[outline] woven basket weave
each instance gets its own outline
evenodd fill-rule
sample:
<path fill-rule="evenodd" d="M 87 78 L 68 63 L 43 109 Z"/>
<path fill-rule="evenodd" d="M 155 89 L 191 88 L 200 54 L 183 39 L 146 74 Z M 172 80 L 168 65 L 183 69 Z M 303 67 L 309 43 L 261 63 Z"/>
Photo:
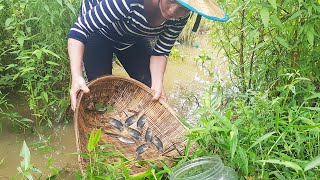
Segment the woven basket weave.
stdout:
<path fill-rule="evenodd" d="M 99 144 L 113 144 L 114 148 L 123 152 L 124 156 L 130 160 L 137 159 L 136 153 L 137 147 L 145 143 L 145 139 L 139 140 L 135 140 L 136 144 L 127 144 L 120 141 L 116 138 L 109 136 L 103 132 L 118 133 L 123 133 L 112 126 L 108 120 L 112 118 L 119 119 L 123 124 L 129 112 L 137 112 L 135 116 L 145 116 L 146 122 L 140 131 L 144 139 L 148 127 L 151 131 L 154 138 L 154 134 L 163 142 L 163 151 L 158 151 L 156 146 L 150 145 L 148 149 L 140 155 L 140 158 L 147 160 L 158 160 L 177 156 L 184 150 L 186 142 L 183 136 L 186 130 L 185 126 L 178 120 L 173 110 L 162 100 L 156 101 L 152 101 L 153 95 L 151 89 L 139 82 L 130 78 L 127 78 L 112 75 L 99 78 L 89 83 L 90 94 L 80 93 L 74 117 L 76 139 L 76 143 L 78 152 L 86 153 L 86 146 L 88 141 L 89 133 L 93 130 L 102 129 L 102 135 Z M 113 111 L 99 112 L 92 110 L 92 106 L 98 103 L 102 103 L 112 105 Z M 144 171 L 149 167 L 134 166 L 130 166 L 130 174 L 135 175 Z M 88 161 L 80 156 L 78 158 L 81 171 L 84 175 Z M 133 124 L 129 127 L 136 128 L 136 124 Z M 114 158 L 111 162 L 117 161 Z"/>

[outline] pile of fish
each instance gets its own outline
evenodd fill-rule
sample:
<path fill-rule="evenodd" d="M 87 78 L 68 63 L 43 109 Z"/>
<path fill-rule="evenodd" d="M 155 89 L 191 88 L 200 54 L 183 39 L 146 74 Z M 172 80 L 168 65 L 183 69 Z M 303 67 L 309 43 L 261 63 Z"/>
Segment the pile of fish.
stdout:
<path fill-rule="evenodd" d="M 158 138 L 155 134 L 153 137 L 152 132 L 150 127 L 146 128 L 146 132 L 144 133 L 143 133 L 143 129 L 146 123 L 146 118 L 144 114 L 140 116 L 136 114 L 135 114 L 128 116 L 128 114 L 126 118 L 123 123 L 120 119 L 112 118 L 109 119 L 108 123 L 110 123 L 112 127 L 118 130 L 120 134 L 108 132 L 106 130 L 106 135 L 116 138 L 120 141 L 127 144 L 137 145 L 142 143 L 142 145 L 138 146 L 136 149 L 136 157 L 138 158 L 142 154 L 152 145 L 154 145 L 158 151 L 159 152 L 163 152 L 163 144 L 159 137 Z M 126 138 L 126 134 L 130 136 Z M 144 137 L 142 137 L 143 135 L 145 133 Z"/>

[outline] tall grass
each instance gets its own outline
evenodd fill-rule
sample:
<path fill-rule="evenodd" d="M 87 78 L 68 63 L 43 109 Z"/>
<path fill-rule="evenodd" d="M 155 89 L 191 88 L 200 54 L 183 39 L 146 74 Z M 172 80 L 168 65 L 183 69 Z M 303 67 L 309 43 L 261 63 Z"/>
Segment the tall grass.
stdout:
<path fill-rule="evenodd" d="M 201 116 L 198 122 L 201 128 L 191 129 L 189 137 L 197 141 L 206 154 L 217 154 L 221 156 L 225 162 L 235 168 L 243 179 L 319 179 L 320 172 L 319 168 L 320 164 L 320 104 L 318 100 L 320 97 L 320 92 L 315 92 L 310 80 L 295 76 L 294 81 L 280 87 L 278 91 L 280 95 L 275 97 L 269 92 L 251 91 L 234 99 L 226 106 L 221 110 L 221 101 L 226 96 L 214 94 L 207 93 L 202 102 L 203 107 L 198 111 Z"/>
<path fill-rule="evenodd" d="M 46 0 L 38 1 L 33 0 L 29 1 L 21 1 L 15 0 L 5 1 L 1 0 L 0 5 L 1 9 L 0 14 L 1 26 L 2 26 L 0 35 L 3 40 L 0 44 L 1 49 L 0 52 L 1 63 L 0 74 L 0 90 L 9 93 L 22 93 L 27 97 L 29 108 L 32 112 L 35 123 L 40 124 L 44 121 L 46 125 L 51 126 L 53 121 L 57 121 L 61 120 L 69 102 L 67 94 L 69 81 L 69 68 L 66 49 L 66 35 L 71 25 L 77 14 L 76 8 L 80 3 L 66 0 L 44 1 Z"/>

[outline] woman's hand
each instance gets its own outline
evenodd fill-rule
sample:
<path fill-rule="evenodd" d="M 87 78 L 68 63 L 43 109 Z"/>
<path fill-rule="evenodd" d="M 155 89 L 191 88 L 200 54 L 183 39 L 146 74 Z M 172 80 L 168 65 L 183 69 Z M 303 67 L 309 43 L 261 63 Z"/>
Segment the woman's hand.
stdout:
<path fill-rule="evenodd" d="M 68 39 L 68 51 L 70 62 L 71 75 L 72 79 L 70 93 L 71 103 L 71 107 L 73 111 L 75 111 L 77 100 L 77 95 L 80 90 L 84 91 L 85 93 L 89 93 L 89 89 L 87 86 L 85 81 L 82 76 L 82 63 L 84 48 L 84 44 L 81 42 L 77 40 L 73 39 Z"/>
<path fill-rule="evenodd" d="M 151 82 L 151 88 L 155 93 L 155 94 L 152 100 L 155 101 L 160 99 L 158 98 L 161 98 L 166 101 L 167 99 L 166 93 L 165 93 L 163 85 L 163 80 L 165 69 L 166 69 L 167 59 L 165 56 L 151 56 L 150 61 Z"/>
<path fill-rule="evenodd" d="M 77 104 L 77 96 L 80 90 L 81 90 L 85 93 L 86 93 L 90 92 L 89 88 L 88 88 L 84 79 L 82 76 L 78 76 L 80 77 L 72 78 L 72 82 L 70 91 L 71 107 L 74 112 Z"/>
<path fill-rule="evenodd" d="M 161 84 L 159 83 L 158 85 L 158 82 L 155 86 L 155 83 L 153 83 L 151 88 L 155 93 L 154 97 L 151 99 L 154 101 L 159 100 L 159 98 L 164 99 L 162 100 L 167 101 L 167 97 L 162 83 Z"/>

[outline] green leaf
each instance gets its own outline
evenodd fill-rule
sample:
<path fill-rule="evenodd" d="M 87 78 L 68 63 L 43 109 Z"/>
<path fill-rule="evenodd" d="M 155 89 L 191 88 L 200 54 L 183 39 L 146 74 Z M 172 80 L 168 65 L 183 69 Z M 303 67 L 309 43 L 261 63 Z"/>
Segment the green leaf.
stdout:
<path fill-rule="evenodd" d="M 74 15 L 76 15 L 77 14 L 75 8 L 71 5 L 73 4 L 70 4 L 67 0 L 66 3 L 67 7 L 71 10 Z"/>
<path fill-rule="evenodd" d="M 7 28 L 11 23 L 12 21 L 13 23 L 13 19 L 11 18 L 7 18 L 5 22 L 5 28 Z"/>
<path fill-rule="evenodd" d="M 100 139 L 101 135 L 101 129 L 99 129 L 96 134 L 93 142 L 95 144 L 93 144 L 94 146 L 95 148 L 98 143 Z"/>
<path fill-rule="evenodd" d="M 264 135 L 257 140 L 250 146 L 248 150 L 252 148 L 258 144 L 272 136 L 274 133 L 277 133 L 275 132 L 272 132 L 268 133 Z"/>
<path fill-rule="evenodd" d="M 24 122 L 33 123 L 34 121 L 30 119 L 26 118 L 22 118 L 20 121 Z"/>
<path fill-rule="evenodd" d="M 89 140 L 87 145 L 87 149 L 89 153 L 93 150 L 94 146 L 93 148 L 93 144 L 94 134 L 95 136 L 94 131 L 92 131 L 90 135 Z"/>
<path fill-rule="evenodd" d="M 60 59 L 60 56 L 59 56 L 55 53 L 47 49 L 43 49 L 41 50 L 47 54 L 49 54 L 59 59 Z"/>
<path fill-rule="evenodd" d="M 24 73 L 32 71 L 36 68 L 34 67 L 27 67 L 29 68 L 25 68 L 20 71 L 23 73 Z"/>
<path fill-rule="evenodd" d="M 25 172 L 29 167 L 30 165 L 30 151 L 25 141 L 24 140 L 23 145 L 20 152 L 20 156 L 24 158 L 23 159 L 21 162 L 21 169 L 22 167 Z"/>
<path fill-rule="evenodd" d="M 314 94 L 310 96 L 305 98 L 305 100 L 315 99 L 316 98 L 320 98 L 320 93 L 312 93 Z"/>
<path fill-rule="evenodd" d="M 307 109 L 320 112 L 320 107 L 304 107 Z"/>
<path fill-rule="evenodd" d="M 130 176 L 129 171 L 124 162 L 121 160 L 120 164 L 121 163 L 122 172 L 126 179 L 130 179 Z"/>
<path fill-rule="evenodd" d="M 4 162 L 5 158 L 6 157 L 3 157 L 0 162 L 0 165 Z"/>
<path fill-rule="evenodd" d="M 293 162 L 285 161 L 274 159 L 271 159 L 267 160 L 260 160 L 257 162 L 269 163 L 283 165 L 289 168 L 291 168 L 295 170 L 296 172 L 301 171 L 302 171 L 302 168 L 297 164 Z"/>
<path fill-rule="evenodd" d="M 263 7 L 260 11 L 260 15 L 264 26 L 266 30 L 268 28 L 270 16 L 269 18 L 269 9 L 267 7 Z"/>
<path fill-rule="evenodd" d="M 36 55 L 37 58 L 40 59 L 41 59 L 42 55 L 42 51 L 38 50 L 36 50 L 31 54 Z"/>
<path fill-rule="evenodd" d="M 42 92 L 42 95 L 46 102 L 48 103 L 49 102 L 48 95 L 46 92 Z"/>
<path fill-rule="evenodd" d="M 90 135 L 88 144 L 87 145 L 87 149 L 89 153 L 95 148 L 98 143 L 99 139 L 100 141 L 101 133 L 101 129 L 99 129 L 95 135 L 94 131 L 92 131 Z"/>
<path fill-rule="evenodd" d="M 236 151 L 237 150 L 238 140 L 238 130 L 233 124 L 232 126 L 232 131 L 230 133 L 231 143 L 230 143 L 231 159 L 233 159 Z"/>
<path fill-rule="evenodd" d="M 25 38 L 23 37 L 25 36 L 19 35 L 17 38 L 17 42 L 19 43 L 20 47 L 23 47 Z"/>
<path fill-rule="evenodd" d="M 310 45 L 313 46 L 314 44 L 314 31 L 313 27 L 312 27 L 308 28 L 308 29 L 306 33 L 307 39 Z"/>
<path fill-rule="evenodd" d="M 280 37 L 276 37 L 277 41 L 283 46 L 288 49 L 290 49 L 290 47 L 287 41 L 284 39 Z"/>
<path fill-rule="evenodd" d="M 248 166 L 249 162 L 247 154 L 243 148 L 239 147 L 237 151 L 237 155 L 238 154 L 241 161 L 240 163 L 243 164 L 239 167 L 244 171 L 247 176 L 249 172 L 249 168 Z"/>
<path fill-rule="evenodd" d="M 59 4 L 62 8 L 62 0 L 56 0 Z"/>
<path fill-rule="evenodd" d="M 231 111 L 230 109 L 226 111 L 225 115 L 230 121 L 232 117 L 232 109 Z"/>
<path fill-rule="evenodd" d="M 276 10 L 277 10 L 277 5 L 276 0 L 268 0 L 272 7 Z"/>
<path fill-rule="evenodd" d="M 46 61 L 46 63 L 50 65 L 59 66 L 59 64 L 55 62 L 51 61 Z"/>
<path fill-rule="evenodd" d="M 312 160 L 305 166 L 304 171 L 307 171 L 314 168 L 318 166 L 320 166 L 320 156 L 317 157 Z"/>
<path fill-rule="evenodd" d="M 288 21 L 291 20 L 295 19 L 300 16 L 301 16 L 301 15 L 303 11 L 302 10 L 295 12 L 289 19 L 288 17 Z"/>
<path fill-rule="evenodd" d="M 31 174 L 29 173 L 31 172 L 26 172 L 25 171 L 24 176 L 26 176 L 28 180 L 33 180 L 33 178 Z"/>
<path fill-rule="evenodd" d="M 58 170 L 54 167 L 50 166 L 49 168 L 52 174 L 56 176 L 59 176 L 60 175 Z"/>
<path fill-rule="evenodd" d="M 271 20 L 276 26 L 283 27 L 283 25 L 279 18 L 277 16 L 273 15 L 271 15 L 270 18 Z"/>

